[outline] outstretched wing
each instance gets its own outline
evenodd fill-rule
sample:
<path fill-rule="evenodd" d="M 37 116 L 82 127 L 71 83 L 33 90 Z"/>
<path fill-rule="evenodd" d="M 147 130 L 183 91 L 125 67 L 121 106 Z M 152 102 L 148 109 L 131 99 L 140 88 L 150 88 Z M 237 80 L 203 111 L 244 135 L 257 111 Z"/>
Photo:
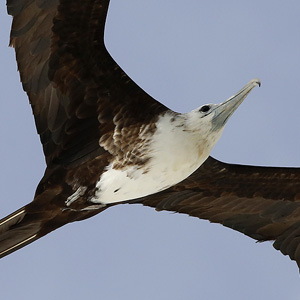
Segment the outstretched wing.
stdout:
<path fill-rule="evenodd" d="M 275 240 L 274 247 L 297 262 L 300 268 L 300 168 L 284 168 L 262 167 L 228 164 L 209 157 L 203 165 L 189 177 L 180 183 L 162 192 L 142 198 L 134 202 L 153 207 L 157 210 L 166 210 L 185 214 L 218 223 L 243 233 L 259 241 Z"/>
<path fill-rule="evenodd" d="M 11 33 L 11 45 L 15 48 L 17 61 L 23 86 L 29 97 L 35 119 L 36 127 L 41 139 L 48 167 L 53 163 L 70 167 L 79 165 L 105 152 L 99 145 L 99 139 L 109 147 L 113 147 L 112 132 L 116 127 L 120 130 L 150 121 L 167 108 L 152 98 L 133 82 L 119 67 L 107 51 L 104 44 L 104 29 L 109 0 L 85 0 L 77 1 L 55 0 L 45 0 L 35 1 L 29 0 L 17 1 L 7 0 L 8 13 L 14 16 Z M 125 129 L 121 136 L 125 137 Z"/>
<path fill-rule="evenodd" d="M 152 98 L 134 83 L 120 68 L 107 52 L 104 43 L 104 28 L 109 0 L 82 0 L 78 1 L 60 0 L 25 0 L 19 1 L 7 0 L 8 11 L 13 17 L 11 36 L 11 45 L 15 48 L 17 61 L 22 83 L 31 103 L 37 129 L 40 136 L 47 164 L 46 172 L 37 188 L 34 201 L 8 216 L 0 221 L 0 258 L 28 244 L 67 223 L 88 218 L 104 210 L 106 206 L 93 210 L 85 210 L 89 199 L 95 191 L 95 184 L 99 179 L 104 169 L 116 153 L 122 157 L 124 149 L 130 149 L 136 140 L 142 125 L 155 122 L 159 114 L 168 109 Z M 79 187 L 84 187 L 83 192 L 77 193 L 76 209 L 67 209 L 65 202 Z M 148 126 L 149 130 L 153 130 L 152 126 Z"/>

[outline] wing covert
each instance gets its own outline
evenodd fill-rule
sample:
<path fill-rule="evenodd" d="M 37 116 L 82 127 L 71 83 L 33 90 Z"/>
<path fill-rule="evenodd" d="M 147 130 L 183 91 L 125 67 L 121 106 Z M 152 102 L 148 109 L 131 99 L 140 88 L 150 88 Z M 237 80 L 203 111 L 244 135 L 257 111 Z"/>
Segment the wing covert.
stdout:
<path fill-rule="evenodd" d="M 47 164 L 62 164 L 69 167 L 79 165 L 105 152 L 99 145 L 99 138 L 104 135 L 111 135 L 116 126 L 120 129 L 152 121 L 159 113 L 168 109 L 148 95 L 131 80 L 110 56 L 104 45 L 104 29 L 109 0 L 68 1 L 64 0 L 32 0 L 16 1 L 8 0 L 8 11 L 13 17 L 11 36 L 11 44 L 15 49 L 22 84 L 29 97 L 35 119 L 36 126 L 42 142 Z"/>

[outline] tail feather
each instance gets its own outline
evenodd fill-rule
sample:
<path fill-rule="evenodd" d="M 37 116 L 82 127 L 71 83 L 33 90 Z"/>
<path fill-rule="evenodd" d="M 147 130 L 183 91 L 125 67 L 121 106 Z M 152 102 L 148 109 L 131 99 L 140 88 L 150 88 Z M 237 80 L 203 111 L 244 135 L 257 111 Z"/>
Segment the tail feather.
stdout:
<path fill-rule="evenodd" d="M 0 258 L 1 258 L 33 242 L 38 239 L 56 229 L 68 223 L 82 220 L 89 218 L 109 207 L 107 206 L 100 206 L 97 209 L 85 210 L 61 209 L 60 207 L 46 204 L 40 206 L 33 201 L 20 209 L 0 220 Z"/>
<path fill-rule="evenodd" d="M 14 212 L 1 220 L 0 221 L 0 258 L 1 258 L 21 248 L 34 241 L 40 237 L 38 234 L 41 228 L 41 221 L 37 220 L 33 222 L 26 222 L 26 206 Z"/>

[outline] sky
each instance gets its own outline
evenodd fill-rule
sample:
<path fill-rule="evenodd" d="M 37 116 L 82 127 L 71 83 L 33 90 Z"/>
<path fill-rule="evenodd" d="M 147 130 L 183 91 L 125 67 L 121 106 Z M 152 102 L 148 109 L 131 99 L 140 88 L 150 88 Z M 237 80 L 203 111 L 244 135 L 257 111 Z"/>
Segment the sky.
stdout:
<path fill-rule="evenodd" d="M 300 35 L 299 0 L 275 1 L 214 0 L 210 1 L 183 0 L 112 0 L 107 21 L 105 39 L 109 52 L 133 80 L 153 97 L 177 112 L 187 112 L 206 103 L 218 103 L 227 99 L 253 78 L 260 77 L 263 86 L 254 89 L 228 122 L 222 137 L 213 150 L 212 156 L 225 162 L 272 166 L 300 166 L 299 116 L 300 108 Z M 228 228 L 184 215 L 156 211 L 140 205 L 119 205 L 85 221 L 69 224 L 26 247 L 0 260 L 1 299 L 139 299 L 147 300 L 160 299 L 245 299 L 300 299 L 299 273 L 296 264 L 274 249 L 270 242 L 260 243 Z M 2 1 L 0 5 L 0 87 L 1 91 L 0 112 L 0 190 L 0 216 L 3 217 L 31 201 L 45 167 L 41 146 L 35 128 L 30 106 L 20 84 L 13 49 L 7 47 L 11 20 Z"/>

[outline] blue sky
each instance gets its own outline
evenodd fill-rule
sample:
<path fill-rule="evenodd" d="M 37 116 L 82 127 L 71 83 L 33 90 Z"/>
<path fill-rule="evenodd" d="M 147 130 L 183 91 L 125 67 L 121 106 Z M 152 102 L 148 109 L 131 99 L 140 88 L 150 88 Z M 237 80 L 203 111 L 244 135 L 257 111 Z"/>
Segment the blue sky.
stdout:
<path fill-rule="evenodd" d="M 300 166 L 299 118 L 300 106 L 300 34 L 299 1 L 248 1 L 151 0 L 115 0 L 111 2 L 106 29 L 106 44 L 111 54 L 132 79 L 155 98 L 176 111 L 185 112 L 207 103 L 218 103 L 227 99 L 252 78 L 259 77 L 262 81 L 262 86 L 254 90 L 229 121 L 221 138 L 212 153 L 215 158 L 228 162 L 247 164 L 279 166 Z M 4 299 L 99 299 L 196 299 L 299 299 L 300 292 L 299 275 L 297 265 L 272 248 L 271 242 L 260 243 L 224 227 L 183 215 L 164 212 L 157 213 L 153 209 L 139 206 L 120 205 L 85 221 L 71 224 L 62 228 L 0 261 L 0 297 Z M 0 186 L 1 190 L 0 215 L 4 216 L 31 201 L 37 184 L 43 173 L 45 164 L 27 97 L 22 90 L 15 64 L 14 51 L 7 47 L 11 18 L 5 14 L 6 9 L 1 1 L 0 14 L 1 87 L 0 116 L 1 159 Z"/>

